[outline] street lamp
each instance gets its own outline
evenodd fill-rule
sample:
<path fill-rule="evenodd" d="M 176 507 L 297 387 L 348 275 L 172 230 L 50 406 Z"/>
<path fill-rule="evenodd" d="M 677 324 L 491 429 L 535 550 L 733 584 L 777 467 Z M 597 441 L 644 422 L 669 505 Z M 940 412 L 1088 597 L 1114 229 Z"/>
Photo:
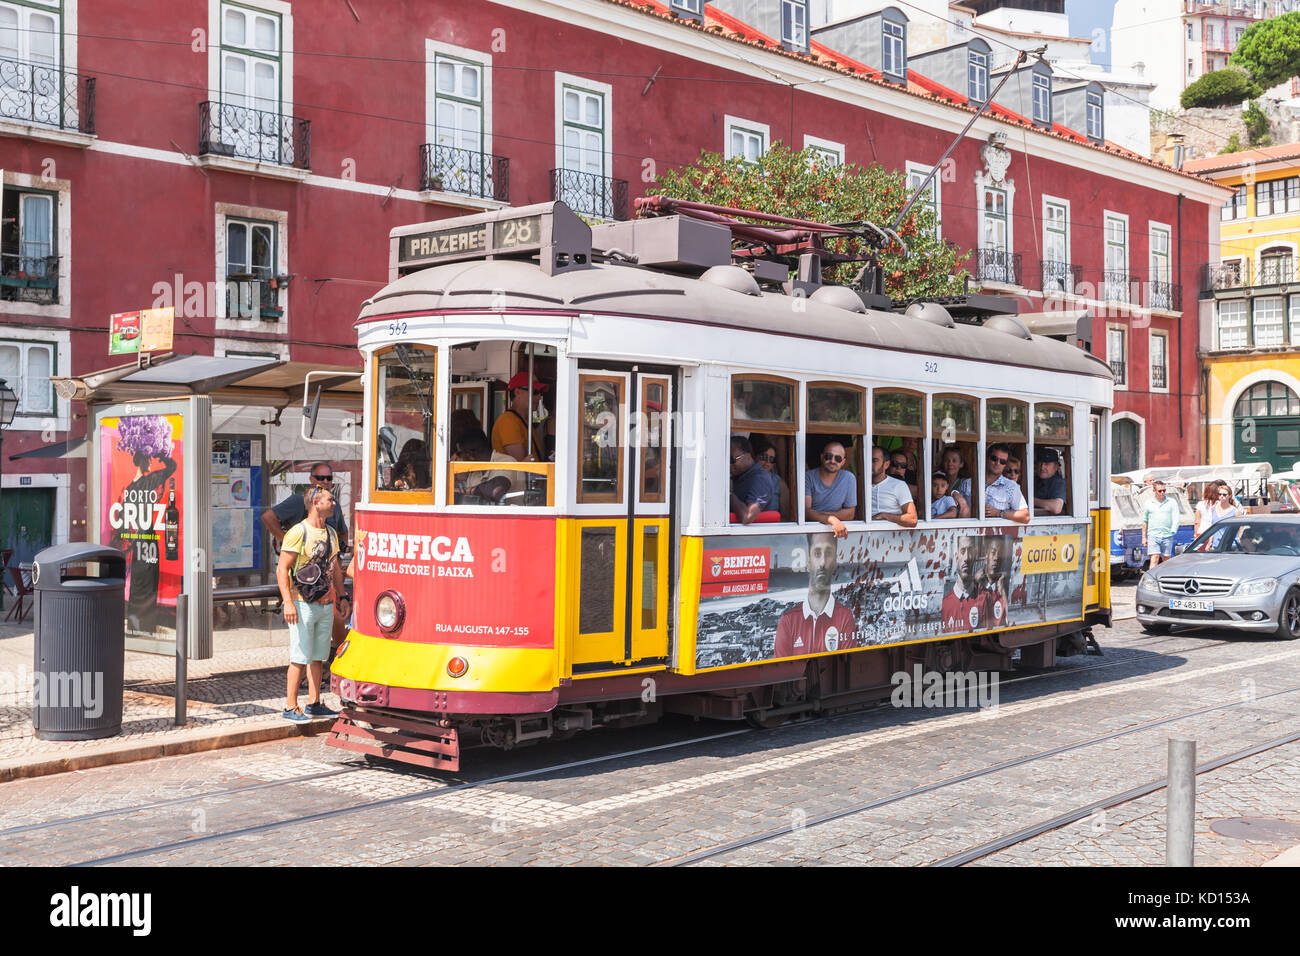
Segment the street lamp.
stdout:
<path fill-rule="evenodd" d="M 13 421 L 19 402 L 17 395 L 4 379 L 0 379 L 0 472 L 2 472 L 3 462 L 2 446 L 4 430 L 8 428 Z M 3 598 L 4 588 L 2 576 L 0 578 L 0 610 L 3 610 Z M 4 571 L 0 569 L 0 576 Z"/>

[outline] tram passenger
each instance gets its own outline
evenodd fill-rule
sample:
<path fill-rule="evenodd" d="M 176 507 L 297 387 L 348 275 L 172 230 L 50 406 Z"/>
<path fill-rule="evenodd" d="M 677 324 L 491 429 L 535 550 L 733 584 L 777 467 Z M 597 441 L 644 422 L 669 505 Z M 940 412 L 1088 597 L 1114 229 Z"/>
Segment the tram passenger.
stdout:
<path fill-rule="evenodd" d="M 542 424 L 546 417 L 541 394 L 550 388 L 538 379 L 533 380 L 532 390 L 534 405 L 530 411 L 528 399 L 528 375 L 520 372 L 510 379 L 507 386 L 508 407 L 495 421 L 492 432 L 492 450 L 509 455 L 517 461 L 546 461 L 543 445 Z M 529 418 L 533 421 L 532 436 L 532 447 L 528 448 Z"/>
<path fill-rule="evenodd" d="M 1010 456 L 1010 449 L 1006 444 L 998 443 L 990 447 L 986 459 L 985 486 L 985 516 L 1027 524 L 1030 517 L 1029 507 L 1019 486 L 1007 479 L 1003 473 Z"/>
<path fill-rule="evenodd" d="M 931 490 L 931 519 L 950 519 L 959 517 L 959 510 L 955 500 L 948 492 L 949 486 L 949 480 L 946 474 L 939 472 L 932 477 Z"/>
<path fill-rule="evenodd" d="M 398 490 L 429 490 L 432 486 L 432 472 L 428 447 L 423 439 L 411 438 L 404 444 L 392 471 L 391 488 Z"/>
<path fill-rule="evenodd" d="M 467 495 L 479 498 L 490 504 L 499 504 L 506 493 L 512 490 L 515 473 L 498 470 L 482 470 L 456 473 L 454 488 L 456 496 Z M 451 460 L 461 462 L 514 462 L 513 458 L 503 453 L 493 452 L 487 436 L 480 428 L 462 434 L 459 443 L 453 451 Z"/>
<path fill-rule="evenodd" d="M 1023 471 L 1022 460 L 1014 454 L 1008 459 L 1008 463 L 1004 471 L 1004 476 L 1013 482 L 1019 485 L 1021 482 L 1021 476 Z"/>
<path fill-rule="evenodd" d="M 914 471 L 909 475 L 907 454 L 900 450 L 890 453 L 890 461 L 887 471 L 888 475 L 902 481 L 907 485 L 915 503 L 919 503 L 918 485 Z"/>
<path fill-rule="evenodd" d="M 971 481 L 965 472 L 965 464 L 960 449 L 955 445 L 948 445 L 943 448 L 940 457 L 941 470 L 949 477 L 949 493 L 957 503 L 959 510 L 959 517 L 966 518 L 971 516 Z"/>
<path fill-rule="evenodd" d="M 1067 493 L 1066 481 L 1061 472 L 1061 458 L 1057 449 L 1043 446 L 1035 449 L 1036 477 L 1034 485 L 1034 505 L 1036 513 L 1042 515 L 1060 515 L 1064 509 Z"/>
<path fill-rule="evenodd" d="M 792 497 L 787 483 L 781 475 L 778 464 L 778 452 L 771 440 L 762 435 L 753 435 L 751 441 L 757 462 L 776 479 L 778 487 L 778 496 L 777 509 L 783 522 L 794 520 Z"/>
<path fill-rule="evenodd" d="M 987 624 L 986 599 L 976 580 L 977 554 L 977 539 L 972 536 L 964 535 L 959 537 L 953 559 L 952 584 L 941 605 L 942 626 L 945 633 L 962 633 L 981 629 Z"/>
<path fill-rule="evenodd" d="M 805 474 L 804 516 L 806 521 L 815 521 L 828 524 L 837 538 L 847 538 L 847 529 L 842 522 L 853 519 L 857 506 L 857 481 L 855 476 L 843 466 L 847 455 L 842 443 L 834 440 L 826 443 L 822 450 L 820 467 Z"/>
<path fill-rule="evenodd" d="M 802 604 L 786 611 L 778 621 L 774 645 L 774 657 L 785 657 L 819 653 L 859 646 L 853 612 L 847 606 L 837 603 L 831 594 L 831 587 L 837 567 L 838 557 L 835 535 L 827 532 L 815 532 L 808 535 L 808 570 L 809 578 L 807 595 Z"/>
<path fill-rule="evenodd" d="M 755 460 L 750 442 L 741 436 L 732 436 L 730 446 L 730 469 L 732 476 L 732 487 L 730 497 L 730 508 L 734 520 L 742 524 L 753 523 L 763 512 L 773 510 L 779 496 L 779 488 L 775 476 L 764 470 Z"/>
<path fill-rule="evenodd" d="M 458 408 L 451 411 L 449 419 L 449 447 L 455 449 L 459 443 L 462 436 L 471 431 L 478 430 L 483 431 L 483 426 L 477 415 L 469 408 Z"/>
<path fill-rule="evenodd" d="M 886 474 L 886 453 L 879 445 L 872 447 L 872 468 L 871 511 L 873 520 L 886 520 L 907 528 L 916 527 L 917 515 L 910 491 L 905 483 Z"/>

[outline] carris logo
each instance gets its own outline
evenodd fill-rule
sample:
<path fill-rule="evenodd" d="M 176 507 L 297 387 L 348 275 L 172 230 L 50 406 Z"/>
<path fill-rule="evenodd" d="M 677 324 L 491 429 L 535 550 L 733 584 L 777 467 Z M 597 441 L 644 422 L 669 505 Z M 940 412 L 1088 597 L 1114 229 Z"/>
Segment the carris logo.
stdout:
<path fill-rule="evenodd" d="M 884 599 L 882 611 L 927 610 L 929 595 L 924 592 L 921 585 L 918 565 L 915 558 L 912 558 L 891 585 L 889 595 Z"/>

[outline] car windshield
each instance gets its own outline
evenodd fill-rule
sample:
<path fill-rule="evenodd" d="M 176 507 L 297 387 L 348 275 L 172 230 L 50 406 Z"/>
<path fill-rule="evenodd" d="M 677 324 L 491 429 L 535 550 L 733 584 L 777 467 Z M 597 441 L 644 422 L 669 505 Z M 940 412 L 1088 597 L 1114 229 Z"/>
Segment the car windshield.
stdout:
<path fill-rule="evenodd" d="M 1186 550 L 1190 553 L 1243 553 L 1273 555 L 1300 555 L 1300 526 L 1270 522 L 1256 522 L 1243 521 L 1219 523 L 1202 533 Z"/>

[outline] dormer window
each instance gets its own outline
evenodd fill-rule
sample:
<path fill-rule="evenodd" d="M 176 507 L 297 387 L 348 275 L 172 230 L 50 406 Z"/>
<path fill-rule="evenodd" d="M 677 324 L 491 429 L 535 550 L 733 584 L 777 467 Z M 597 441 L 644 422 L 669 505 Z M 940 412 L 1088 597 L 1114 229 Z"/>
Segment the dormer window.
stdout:
<path fill-rule="evenodd" d="M 887 20 L 882 20 L 882 72 L 885 76 L 901 80 L 906 77 L 905 25 Z"/>
<path fill-rule="evenodd" d="M 781 6 L 782 14 L 782 42 L 786 49 L 807 53 L 809 47 L 808 28 L 808 0 L 782 0 Z"/>
<path fill-rule="evenodd" d="M 670 0 L 670 9 L 679 15 L 694 19 L 702 19 L 703 11 L 702 11 L 704 0 Z"/>
<path fill-rule="evenodd" d="M 1052 125 L 1051 84 L 1050 77 L 1042 74 L 1033 74 L 1033 122 L 1048 125 Z"/>
<path fill-rule="evenodd" d="M 1103 111 L 1103 101 L 1100 93 L 1089 92 L 1086 97 L 1086 134 L 1089 139 L 1099 143 L 1104 140 Z"/>
<path fill-rule="evenodd" d="M 968 64 L 968 97 L 972 104 L 981 104 L 986 101 L 988 90 L 988 54 L 970 49 Z"/>

